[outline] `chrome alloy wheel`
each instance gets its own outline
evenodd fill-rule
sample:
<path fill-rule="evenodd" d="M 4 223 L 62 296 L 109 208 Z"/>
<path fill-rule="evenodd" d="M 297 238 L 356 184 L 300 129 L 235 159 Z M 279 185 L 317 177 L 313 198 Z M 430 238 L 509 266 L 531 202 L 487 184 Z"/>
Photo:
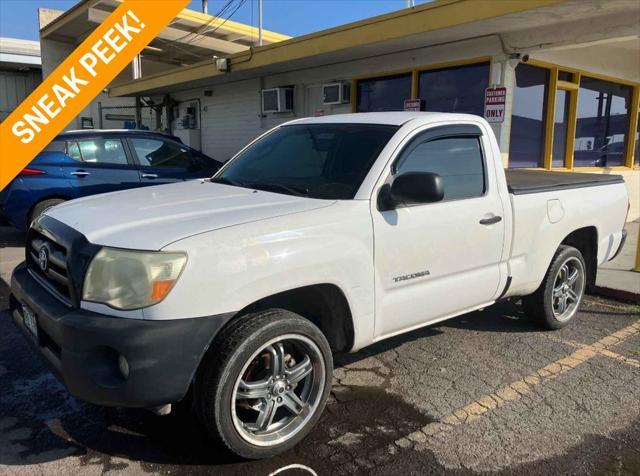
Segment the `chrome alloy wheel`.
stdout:
<path fill-rule="evenodd" d="M 248 359 L 235 383 L 231 401 L 232 418 L 235 429 L 244 440 L 257 446 L 274 446 L 285 442 L 302 430 L 313 415 L 320 403 L 327 376 L 324 361 L 319 348 L 310 338 L 297 334 L 288 334 L 275 338 L 268 342 Z"/>
<path fill-rule="evenodd" d="M 552 294 L 552 307 L 555 318 L 559 321 L 565 321 L 571 318 L 577 310 L 583 295 L 585 284 L 585 277 L 584 268 L 581 261 L 575 257 L 569 257 L 562 265 L 559 269 L 554 282 Z"/>

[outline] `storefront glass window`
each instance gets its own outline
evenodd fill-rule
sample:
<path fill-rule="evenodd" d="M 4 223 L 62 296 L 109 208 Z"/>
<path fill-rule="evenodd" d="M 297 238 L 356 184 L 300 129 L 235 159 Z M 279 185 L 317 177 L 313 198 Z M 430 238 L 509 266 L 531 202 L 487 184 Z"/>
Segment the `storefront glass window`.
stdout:
<path fill-rule="evenodd" d="M 570 95 L 567 91 L 561 90 L 556 90 L 555 111 L 554 127 L 553 138 L 553 150 L 552 155 L 553 163 L 553 167 L 563 167 L 565 164 L 565 159 L 567 132 L 569 109 L 569 101 Z"/>
<path fill-rule="evenodd" d="M 516 86 L 514 92 L 509 157 L 509 167 L 513 168 L 522 167 L 543 167 L 543 161 L 546 103 L 549 74 L 548 70 L 526 64 L 519 64 L 516 69 Z"/>
<path fill-rule="evenodd" d="M 357 112 L 401 111 L 404 109 L 404 100 L 411 98 L 412 73 L 359 80 L 357 83 L 357 101 L 356 106 Z"/>
<path fill-rule="evenodd" d="M 576 136 L 574 150 L 574 167 L 600 167 L 619 166 L 625 164 L 625 154 L 629 120 L 628 111 L 631 95 L 631 87 L 583 76 L 580 82 L 577 113 Z"/>
<path fill-rule="evenodd" d="M 419 97 L 425 101 L 426 111 L 443 112 L 468 113 L 483 116 L 484 112 L 484 91 L 488 87 L 490 66 L 487 62 L 450 68 L 424 71 L 419 73 Z"/>

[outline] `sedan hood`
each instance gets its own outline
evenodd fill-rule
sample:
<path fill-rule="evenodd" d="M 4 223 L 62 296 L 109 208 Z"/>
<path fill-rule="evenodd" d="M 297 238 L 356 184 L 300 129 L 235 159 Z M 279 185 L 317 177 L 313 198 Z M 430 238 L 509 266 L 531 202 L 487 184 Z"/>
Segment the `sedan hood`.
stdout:
<path fill-rule="evenodd" d="M 333 201 L 312 199 L 224 185 L 202 180 L 195 180 L 181 183 L 141 188 L 93 196 L 64 203 L 47 211 L 47 215 L 72 227 L 85 235 L 90 242 L 107 246 L 145 250 L 158 250 L 173 242 L 196 234 L 236 225 L 315 209 L 331 205 Z"/>

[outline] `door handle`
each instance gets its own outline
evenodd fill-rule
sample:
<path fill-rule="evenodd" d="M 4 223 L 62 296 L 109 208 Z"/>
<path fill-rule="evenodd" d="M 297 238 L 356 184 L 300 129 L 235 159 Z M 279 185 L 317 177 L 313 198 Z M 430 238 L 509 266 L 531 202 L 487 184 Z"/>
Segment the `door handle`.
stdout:
<path fill-rule="evenodd" d="M 158 178 L 158 176 L 157 174 L 147 173 L 143 173 L 141 176 L 142 178 L 146 178 L 153 179 Z"/>
<path fill-rule="evenodd" d="M 69 174 L 75 176 L 80 177 L 84 177 L 90 175 L 90 173 L 86 171 L 82 170 L 77 170 L 72 172 Z"/>
<path fill-rule="evenodd" d="M 489 225 L 497 223 L 501 221 L 503 217 L 499 216 L 493 216 L 493 217 L 482 219 L 479 222 L 480 224 L 485 225 Z"/>

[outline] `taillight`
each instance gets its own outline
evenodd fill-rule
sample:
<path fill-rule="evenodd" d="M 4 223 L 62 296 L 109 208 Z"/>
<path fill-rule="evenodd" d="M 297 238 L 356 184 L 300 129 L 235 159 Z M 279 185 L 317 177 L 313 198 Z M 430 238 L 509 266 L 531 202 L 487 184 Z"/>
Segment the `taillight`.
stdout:
<path fill-rule="evenodd" d="M 46 174 L 46 172 L 42 170 L 38 169 L 30 168 L 24 168 L 20 173 L 19 175 L 37 175 Z"/>

